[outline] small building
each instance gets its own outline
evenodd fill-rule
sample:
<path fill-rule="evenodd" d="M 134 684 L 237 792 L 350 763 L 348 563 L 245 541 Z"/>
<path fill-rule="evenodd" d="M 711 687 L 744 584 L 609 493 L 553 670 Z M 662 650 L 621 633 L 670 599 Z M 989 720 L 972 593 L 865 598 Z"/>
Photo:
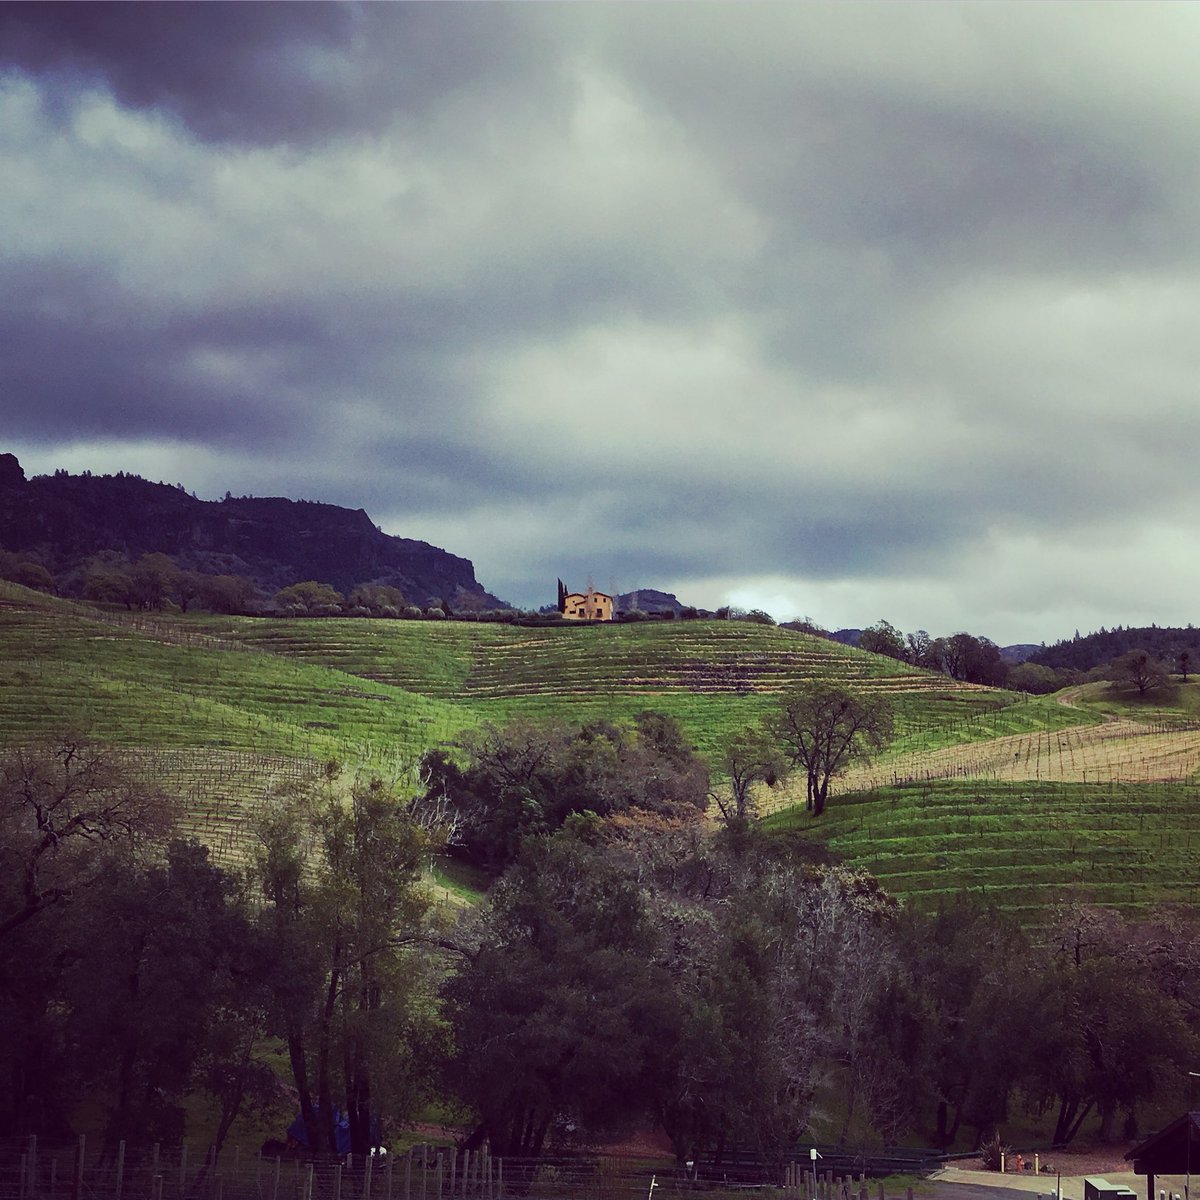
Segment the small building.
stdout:
<path fill-rule="evenodd" d="M 1200 1171 L 1200 1112 L 1192 1111 L 1184 1114 L 1128 1151 L 1124 1157 L 1132 1162 L 1133 1173 L 1147 1176 L 1147 1200 L 1155 1200 L 1155 1176 L 1187 1176 Z"/>
<path fill-rule="evenodd" d="M 589 584 L 586 592 L 582 593 L 568 592 L 561 579 L 558 579 L 558 610 L 564 618 L 574 620 L 612 621 L 614 617 L 614 598 L 610 595 L 596 590 Z"/>

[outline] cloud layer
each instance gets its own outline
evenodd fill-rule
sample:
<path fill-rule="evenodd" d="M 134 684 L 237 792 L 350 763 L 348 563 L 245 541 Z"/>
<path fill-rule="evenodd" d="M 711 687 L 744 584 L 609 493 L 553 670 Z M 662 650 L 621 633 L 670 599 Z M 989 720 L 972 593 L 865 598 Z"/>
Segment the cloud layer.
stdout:
<path fill-rule="evenodd" d="M 888 620 L 942 634 L 962 627 L 1003 641 L 1052 639 L 1103 624 L 1190 622 L 1200 577 L 1194 456 L 1200 429 L 1200 247 L 1193 217 L 1200 153 L 1190 114 L 1200 110 L 1200 14 L 1188 5 L 384 5 L 0 4 L 0 416 L 6 443 L 29 469 L 132 470 L 197 490 L 288 494 L 365 507 L 386 530 L 438 542 L 473 559 L 485 586 L 522 604 L 552 601 L 554 578 L 666 588 L 697 604 L 742 603 L 835 626 Z"/>

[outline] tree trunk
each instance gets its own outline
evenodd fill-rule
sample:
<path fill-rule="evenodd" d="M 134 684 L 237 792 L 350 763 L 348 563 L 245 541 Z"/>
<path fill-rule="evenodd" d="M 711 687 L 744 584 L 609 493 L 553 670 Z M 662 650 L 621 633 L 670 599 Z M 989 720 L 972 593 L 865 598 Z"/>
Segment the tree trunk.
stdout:
<path fill-rule="evenodd" d="M 827 777 L 817 785 L 814 800 L 813 810 L 814 816 L 819 816 L 823 813 L 826 803 L 830 779 Z"/>
<path fill-rule="evenodd" d="M 333 1154 L 337 1151 L 336 1131 L 329 1060 L 331 1049 L 332 1023 L 336 1005 L 340 975 L 336 969 L 331 969 L 325 1005 L 321 1015 L 318 1036 L 318 1122 L 320 1137 L 318 1144 L 312 1149 Z M 333 957 L 335 961 L 342 948 L 335 944 Z"/>
<path fill-rule="evenodd" d="M 319 1125 L 313 1103 L 311 1091 L 308 1079 L 306 1057 L 302 1037 L 290 1013 L 287 1019 L 286 1038 L 290 1063 L 299 1101 L 301 1118 L 309 1148 L 314 1149 L 318 1146 L 320 1137 Z"/>
<path fill-rule="evenodd" d="M 1112 1144 L 1120 1140 L 1116 1129 L 1117 1105 L 1115 1101 L 1110 1100 L 1103 1103 L 1100 1107 L 1101 1121 L 1099 1135 L 1101 1142 L 1108 1144 Z"/>

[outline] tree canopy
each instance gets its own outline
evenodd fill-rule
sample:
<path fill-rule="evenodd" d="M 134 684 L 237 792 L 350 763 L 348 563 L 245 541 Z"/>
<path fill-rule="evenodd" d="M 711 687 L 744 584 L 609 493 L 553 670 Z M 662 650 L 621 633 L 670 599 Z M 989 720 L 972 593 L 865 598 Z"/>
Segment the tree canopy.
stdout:
<path fill-rule="evenodd" d="M 864 695 L 831 683 L 818 681 L 798 687 L 785 694 L 770 722 L 771 731 L 792 764 L 806 774 L 806 805 L 817 817 L 824 811 L 832 778 L 856 759 L 883 747 L 892 737 L 893 715 L 890 703 L 881 696 Z"/>

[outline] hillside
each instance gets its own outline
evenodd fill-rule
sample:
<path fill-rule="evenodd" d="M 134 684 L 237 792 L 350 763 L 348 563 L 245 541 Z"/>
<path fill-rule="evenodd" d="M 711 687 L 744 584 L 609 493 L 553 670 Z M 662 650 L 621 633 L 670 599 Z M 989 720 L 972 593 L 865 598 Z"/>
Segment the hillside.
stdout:
<path fill-rule="evenodd" d="M 0 740 L 21 741 L 74 727 L 139 757 L 210 816 L 213 829 L 226 829 L 274 777 L 309 772 L 331 757 L 392 775 L 410 768 L 423 751 L 478 723 L 522 716 L 569 721 L 627 718 L 649 707 L 676 715 L 700 749 L 711 752 L 725 733 L 757 718 L 787 684 L 817 675 L 887 692 L 897 703 L 900 727 L 911 737 L 959 738 L 958 726 L 1010 705 L 1011 696 L 962 685 L 806 635 L 746 623 L 700 622 L 531 629 L 474 623 L 149 616 L 107 611 L 0 583 Z"/>
<path fill-rule="evenodd" d="M 1188 852 L 1200 807 L 1189 784 L 1200 765 L 1194 683 L 1181 690 L 1174 708 L 1129 705 L 1102 686 L 1064 698 L 1031 698 L 964 684 L 804 633 L 748 623 L 709 621 L 522 628 L 497 624 L 125 614 L 53 598 L 8 583 L 0 591 L 0 741 L 11 744 L 73 726 L 119 748 L 134 764 L 188 800 L 190 828 L 225 859 L 242 855 L 249 816 L 272 783 L 314 776 L 330 757 L 395 779 L 411 769 L 423 751 L 485 721 L 627 719 L 647 708 L 674 714 L 700 750 L 714 756 L 723 735 L 764 715 L 783 688 L 809 678 L 833 679 L 890 697 L 897 711 L 897 739 L 885 755 L 840 779 L 825 816 L 813 822 L 788 786 L 763 792 L 764 808 L 784 809 L 767 824 L 878 871 L 886 886 L 922 905 L 961 888 L 983 888 L 1001 903 L 1031 914 L 1061 894 L 1093 898 L 1137 908 L 1157 898 L 1190 898 L 1200 884 L 1200 858 Z"/>
<path fill-rule="evenodd" d="M 126 474 L 112 476 L 72 475 L 63 472 L 27 479 L 14 455 L 0 455 L 0 548 L 30 556 L 52 571 L 67 594 L 78 594 L 82 566 L 90 557 L 107 552 L 135 559 L 144 553 L 163 552 L 179 567 L 208 574 L 244 575 L 269 595 L 291 583 L 315 578 L 343 592 L 366 582 L 398 587 L 413 604 L 470 596 L 490 608 L 502 604 L 477 582 L 470 562 L 424 542 L 382 533 L 364 512 L 328 504 L 269 497 L 228 497 L 218 502 L 203 501 L 176 487 Z"/>

